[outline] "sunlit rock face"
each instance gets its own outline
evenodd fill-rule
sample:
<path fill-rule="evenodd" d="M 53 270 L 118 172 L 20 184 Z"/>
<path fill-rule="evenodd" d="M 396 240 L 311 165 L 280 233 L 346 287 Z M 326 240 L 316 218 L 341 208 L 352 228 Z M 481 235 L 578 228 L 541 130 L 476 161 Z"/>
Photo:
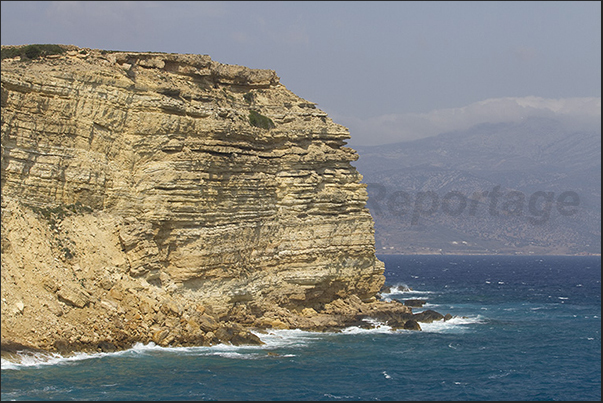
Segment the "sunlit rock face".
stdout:
<path fill-rule="evenodd" d="M 367 194 L 358 171 L 349 163 L 357 158 L 355 151 L 343 146 L 350 133 L 311 103 L 297 96 L 282 85 L 274 71 L 219 64 L 206 55 L 110 52 L 70 47 L 68 52 L 32 60 L 3 59 L 2 64 L 2 296 L 12 300 L 30 283 L 47 284 L 39 290 L 63 304 L 68 297 L 57 297 L 61 289 L 79 290 L 85 309 L 106 309 L 100 302 L 118 283 L 132 282 L 131 290 L 159 299 L 161 294 L 213 307 L 214 313 L 225 312 L 237 304 L 268 303 L 289 309 L 322 308 L 327 303 L 354 295 L 368 303 L 383 284 L 383 264 L 375 256 L 373 222 L 366 206 Z M 27 307 L 29 296 L 21 294 L 18 299 Z"/>

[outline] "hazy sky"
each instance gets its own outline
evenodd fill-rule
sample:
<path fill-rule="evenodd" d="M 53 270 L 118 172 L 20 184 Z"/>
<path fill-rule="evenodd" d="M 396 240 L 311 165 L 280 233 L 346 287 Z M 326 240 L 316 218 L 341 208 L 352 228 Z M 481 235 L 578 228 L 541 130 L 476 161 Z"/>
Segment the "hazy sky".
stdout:
<path fill-rule="evenodd" d="M 41 43 L 70 44 L 98 49 L 208 54 L 218 62 L 275 70 L 284 85 L 301 97 L 314 102 L 334 120 L 350 128 L 352 136 L 351 144 L 377 144 L 423 137 L 485 121 L 520 118 L 530 114 L 566 114 L 600 122 L 601 72 L 601 3 L 597 1 L 480 2 L 312 1 L 225 2 L 123 1 L 71 1 L 65 2 L 1 1 L 1 44 L 6 45 Z"/>

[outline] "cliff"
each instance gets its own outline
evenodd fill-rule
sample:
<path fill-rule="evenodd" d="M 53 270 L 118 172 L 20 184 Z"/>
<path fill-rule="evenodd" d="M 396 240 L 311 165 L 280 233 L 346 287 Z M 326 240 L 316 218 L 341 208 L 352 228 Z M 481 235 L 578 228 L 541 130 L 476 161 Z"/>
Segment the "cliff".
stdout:
<path fill-rule="evenodd" d="M 1 83 L 2 296 L 2 341 L 6 347 L 10 343 L 48 350 L 110 350 L 124 348 L 136 342 L 178 345 L 261 343 L 248 328 L 299 328 L 321 330 L 343 326 L 386 311 L 412 316 L 409 307 L 377 301 L 375 297 L 384 282 L 383 265 L 375 256 L 373 221 L 366 206 L 367 192 L 351 162 L 357 159 L 355 151 L 344 146 L 350 133 L 310 102 L 298 97 L 281 84 L 275 72 L 217 63 L 205 55 L 117 52 L 62 46 L 56 54 L 3 58 Z"/>

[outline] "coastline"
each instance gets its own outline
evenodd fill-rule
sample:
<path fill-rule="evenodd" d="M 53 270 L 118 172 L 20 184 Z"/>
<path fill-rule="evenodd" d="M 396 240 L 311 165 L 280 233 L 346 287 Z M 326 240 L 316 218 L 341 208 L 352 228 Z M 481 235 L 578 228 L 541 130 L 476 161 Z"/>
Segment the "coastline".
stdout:
<path fill-rule="evenodd" d="M 436 321 L 444 321 L 454 318 L 449 314 L 444 315 L 430 309 L 414 314 L 411 307 L 422 307 L 415 299 L 408 300 L 406 304 L 398 300 L 378 300 L 365 304 L 353 295 L 345 300 L 340 299 L 325 305 L 325 309 L 319 312 L 307 308 L 301 313 L 286 312 L 278 308 L 268 316 L 276 317 L 269 325 L 266 321 L 262 327 L 262 318 L 231 314 L 227 318 L 217 319 L 214 325 L 214 331 L 209 331 L 202 337 L 192 338 L 185 334 L 167 336 L 166 331 L 160 332 L 163 338 L 157 337 L 157 332 L 151 337 L 127 336 L 120 339 L 92 340 L 88 342 L 60 340 L 45 348 L 35 347 L 18 341 L 3 339 L 0 344 L 0 356 L 9 361 L 18 361 L 21 355 L 50 354 L 58 353 L 65 357 L 80 353 L 114 352 L 127 350 L 139 343 L 146 345 L 150 343 L 165 347 L 209 347 L 218 345 L 249 346 L 259 346 L 264 344 L 255 333 L 264 333 L 276 330 L 299 330 L 320 333 L 338 333 L 347 328 L 354 327 L 369 329 L 386 326 L 393 330 L 405 329 L 403 330 L 422 331 L 420 323 L 432 323 Z M 383 293 L 389 292 L 389 287 L 384 287 Z"/>

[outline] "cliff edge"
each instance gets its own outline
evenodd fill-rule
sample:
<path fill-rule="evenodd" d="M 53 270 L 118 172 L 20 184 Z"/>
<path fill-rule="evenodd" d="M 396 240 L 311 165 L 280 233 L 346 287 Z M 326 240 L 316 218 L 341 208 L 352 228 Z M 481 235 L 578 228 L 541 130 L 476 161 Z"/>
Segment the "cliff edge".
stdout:
<path fill-rule="evenodd" d="M 109 351 L 128 347 L 137 342 L 165 345 L 194 345 L 262 343 L 249 329 L 294 328 L 324 330 L 360 323 L 363 318 L 396 313 L 416 329 L 410 308 L 398 303 L 384 303 L 374 298 L 384 283 L 383 264 L 375 256 L 373 221 L 366 206 L 367 192 L 351 162 L 357 158 L 355 151 L 344 146 L 350 132 L 312 104 L 283 87 L 274 71 L 219 64 L 206 55 L 118 52 L 62 46 L 53 54 L 4 56 L 20 47 L 4 47 L 1 74 L 2 342 L 53 351 L 93 350 Z"/>

